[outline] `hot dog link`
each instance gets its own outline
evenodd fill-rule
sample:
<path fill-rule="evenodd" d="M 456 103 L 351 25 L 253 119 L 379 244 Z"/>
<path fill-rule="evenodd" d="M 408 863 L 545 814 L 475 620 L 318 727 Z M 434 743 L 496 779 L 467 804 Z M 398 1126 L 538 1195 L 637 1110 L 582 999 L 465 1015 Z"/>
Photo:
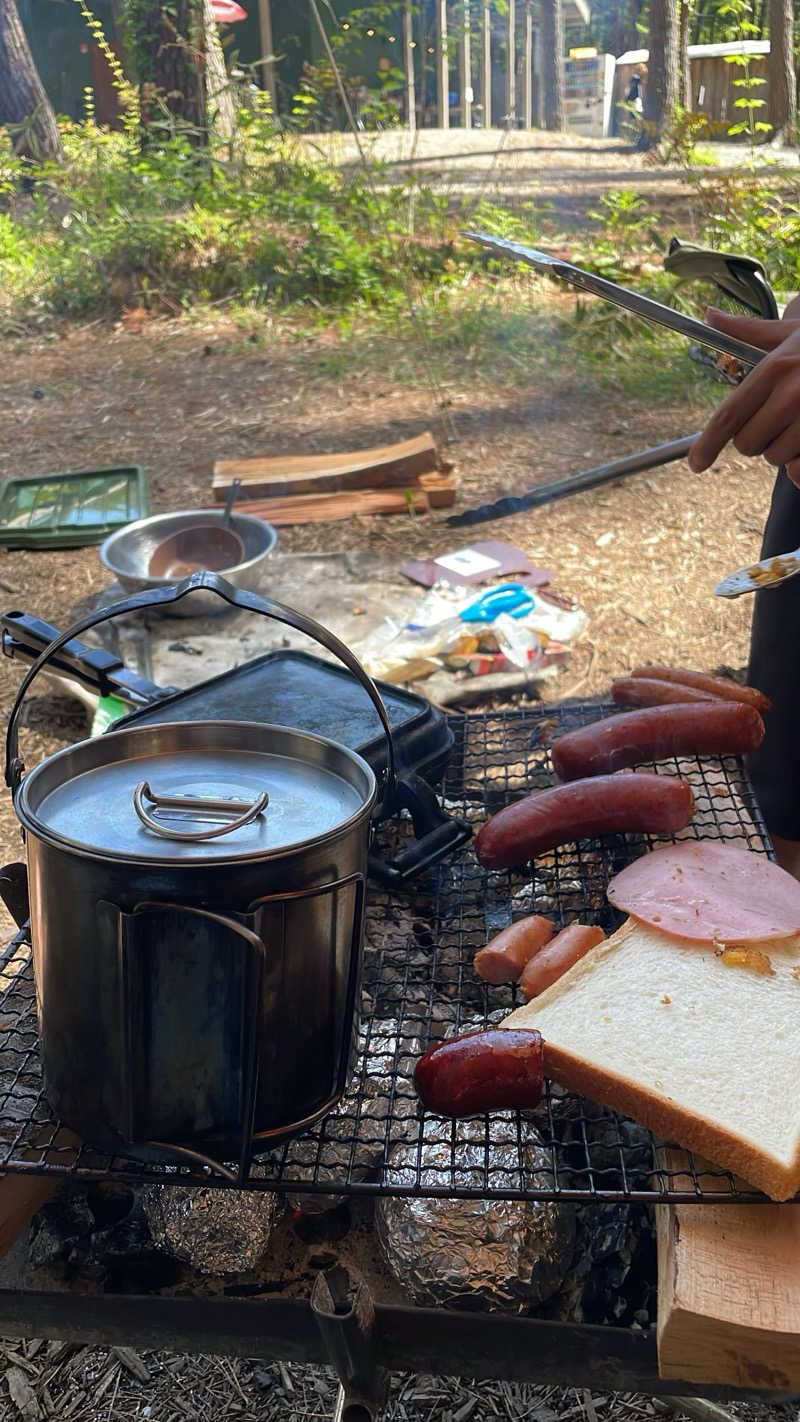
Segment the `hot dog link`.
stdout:
<path fill-rule="evenodd" d="M 753 687 L 741 685 L 727 678 L 683 668 L 674 668 L 657 665 L 646 665 L 633 670 L 631 674 L 633 678 L 651 679 L 690 687 L 725 700 L 737 701 L 752 705 L 759 711 L 768 711 L 772 704 L 761 691 Z"/>
<path fill-rule="evenodd" d="M 493 985 L 516 982 L 531 958 L 541 950 L 553 937 L 554 925 L 552 921 L 543 916 L 535 915 L 520 920 L 503 930 L 475 955 L 474 964 L 476 972 L 485 981 Z"/>
<path fill-rule="evenodd" d="M 463 1117 L 495 1110 L 533 1108 L 540 1099 L 543 1082 L 543 1051 L 541 1034 L 535 1030 L 513 1029 L 491 1029 L 446 1040 L 433 1047 L 418 1061 L 414 1075 L 415 1087 L 425 1107 L 435 1113 L 450 1117 Z"/>
<path fill-rule="evenodd" d="M 569 781 L 588 776 L 601 775 L 643 763 L 681 755 L 739 755 L 756 749 L 764 737 L 764 722 L 753 705 L 720 700 L 703 703 L 650 707 L 606 718 L 566 734 L 555 741 L 551 749 L 554 770 L 560 779 Z"/>
<path fill-rule="evenodd" d="M 633 676 L 614 680 L 611 689 L 612 699 L 618 704 L 642 707 L 680 703 L 705 702 L 717 699 L 712 693 L 699 690 L 693 687 L 650 678 Z"/>
<path fill-rule="evenodd" d="M 537 996 L 559 979 L 565 972 L 605 939 L 605 934 L 599 927 L 573 923 L 556 935 L 527 965 L 519 981 L 519 987 L 528 1000 Z"/>
<path fill-rule="evenodd" d="M 479 861 L 488 868 L 510 868 L 562 844 L 593 836 L 618 832 L 672 833 L 688 825 L 694 812 L 694 801 L 690 784 L 676 777 L 646 773 L 620 776 L 601 776 L 548 788 L 505 808 L 482 826 L 476 838 L 475 847 Z"/>

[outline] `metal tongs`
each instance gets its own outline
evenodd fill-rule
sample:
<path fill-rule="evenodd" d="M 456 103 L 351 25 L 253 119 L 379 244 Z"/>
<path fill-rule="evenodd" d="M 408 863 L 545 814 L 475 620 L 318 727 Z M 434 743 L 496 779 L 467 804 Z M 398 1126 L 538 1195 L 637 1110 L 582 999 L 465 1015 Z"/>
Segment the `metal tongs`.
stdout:
<path fill-rule="evenodd" d="M 733 357 L 745 365 L 753 367 L 763 359 L 766 352 L 717 331 L 712 327 L 675 309 L 534 248 L 485 234 L 467 233 L 468 237 L 498 255 L 523 262 L 541 273 L 552 276 L 588 293 L 598 296 L 651 322 L 675 331 L 698 343 Z M 715 595 L 731 598 L 779 584 L 800 572 L 800 549 L 745 567 L 727 576 L 715 588 Z"/>
<path fill-rule="evenodd" d="M 595 275 L 540 250 L 486 234 L 468 232 L 467 236 L 495 254 L 525 263 L 541 273 L 552 276 L 590 294 L 595 295 L 631 312 L 650 322 L 670 329 L 714 350 L 733 357 L 751 368 L 764 359 L 764 351 L 726 335 L 703 322 L 609 280 Z"/>

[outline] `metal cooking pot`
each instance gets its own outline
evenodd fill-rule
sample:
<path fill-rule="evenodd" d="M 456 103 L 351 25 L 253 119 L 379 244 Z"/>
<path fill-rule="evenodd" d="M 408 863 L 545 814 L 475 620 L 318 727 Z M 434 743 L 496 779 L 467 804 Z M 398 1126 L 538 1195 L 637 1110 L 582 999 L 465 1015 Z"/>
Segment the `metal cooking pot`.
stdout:
<path fill-rule="evenodd" d="M 177 586 L 136 595 L 85 618 L 51 643 L 28 671 L 14 705 L 7 730 L 6 775 L 28 846 L 32 937 L 43 1067 L 48 1099 L 67 1125 L 96 1146 L 149 1159 L 177 1157 L 203 1161 L 240 1182 L 246 1178 L 252 1153 L 309 1127 L 335 1105 L 345 1088 L 355 1043 L 370 822 L 378 791 L 374 772 L 358 754 L 328 740 L 284 727 L 242 722 L 183 722 L 129 728 L 61 750 L 26 775 L 18 753 L 19 715 L 29 684 L 68 640 L 111 617 L 209 589 L 237 607 L 269 615 L 312 636 L 343 661 L 362 683 L 378 713 L 389 744 L 387 780 L 394 781 L 394 756 L 388 717 L 379 693 L 348 648 L 321 626 L 290 609 L 228 584 L 217 574 L 199 572 Z M 236 1175 L 220 1165 L 218 1158 L 240 1162 Z"/>

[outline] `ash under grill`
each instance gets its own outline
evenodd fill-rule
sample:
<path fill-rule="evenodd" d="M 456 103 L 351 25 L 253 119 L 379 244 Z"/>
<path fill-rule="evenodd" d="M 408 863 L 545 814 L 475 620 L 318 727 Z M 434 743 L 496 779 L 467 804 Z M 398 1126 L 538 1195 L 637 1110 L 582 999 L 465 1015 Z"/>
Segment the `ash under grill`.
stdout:
<path fill-rule="evenodd" d="M 762 1201 L 760 1193 L 738 1190 L 729 1172 L 708 1169 L 681 1152 L 679 1168 L 663 1169 L 657 1144 L 649 1132 L 613 1112 L 548 1083 L 543 1100 L 526 1122 L 510 1111 L 467 1122 L 444 1122 L 421 1112 L 411 1080 L 415 1059 L 431 1040 L 503 1017 L 519 1000 L 511 988 L 489 988 L 477 979 L 471 963 L 475 952 L 491 936 L 524 913 L 543 912 L 565 921 L 597 922 L 610 933 L 622 918 L 605 900 L 608 878 L 661 839 L 621 835 L 560 848 L 528 868 L 487 872 L 479 866 L 471 847 L 423 878 L 408 896 L 396 897 L 371 887 L 367 916 L 360 1051 L 354 1079 L 338 1109 L 312 1131 L 257 1159 L 248 1188 L 302 1194 L 384 1194 L 611 1202 Z M 30 948 L 20 934 L 0 959 L 0 1169 L 92 1180 L 106 1178 L 225 1186 L 226 1181 L 193 1165 L 162 1167 L 104 1155 L 72 1141 L 51 1113 L 42 1089 Z M 477 824 L 509 802 L 552 781 L 548 745 L 554 736 L 617 709 L 591 702 L 536 709 L 449 718 L 456 742 L 442 793 L 447 808 Z M 683 838 L 714 837 L 767 854 L 764 824 L 740 761 L 726 758 L 660 763 L 691 781 L 698 810 Z M 548 1166 L 531 1173 L 524 1144 L 531 1123 L 544 1141 Z M 408 831 L 404 821 L 384 825 L 381 836 L 401 849 Z"/>

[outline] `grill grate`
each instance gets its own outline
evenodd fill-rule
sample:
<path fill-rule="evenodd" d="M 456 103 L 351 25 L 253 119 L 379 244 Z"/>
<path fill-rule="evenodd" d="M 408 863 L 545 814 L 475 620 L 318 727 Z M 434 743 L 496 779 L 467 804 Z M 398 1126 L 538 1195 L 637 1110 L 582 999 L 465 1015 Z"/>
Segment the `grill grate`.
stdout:
<path fill-rule="evenodd" d="M 622 835 L 560 848 L 536 863 L 536 870 L 485 872 L 470 847 L 399 899 L 371 887 L 367 918 L 363 989 L 365 1007 L 358 1063 L 352 1084 L 338 1109 L 312 1131 L 257 1159 L 248 1185 L 298 1194 L 417 1194 L 463 1198 L 482 1196 L 579 1201 L 762 1201 L 758 1192 L 738 1190 L 730 1173 L 701 1166 L 686 1152 L 663 1153 L 650 1133 L 624 1118 L 549 1083 L 538 1109 L 524 1117 L 508 1112 L 464 1122 L 447 1122 L 421 1113 L 411 1081 L 414 1061 L 431 1039 L 505 1016 L 517 1000 L 512 988 L 488 988 L 473 974 L 472 955 L 490 936 L 526 912 L 547 912 L 563 922 L 579 918 L 613 932 L 622 918 L 604 899 L 608 878 L 659 840 Z M 42 1090 L 30 949 L 20 934 L 0 958 L 0 1169 L 93 1179 L 110 1177 L 184 1184 L 226 1184 L 197 1166 L 157 1166 L 100 1154 L 74 1142 L 54 1119 Z M 552 782 L 547 745 L 554 736 L 615 709 L 598 703 L 568 703 L 554 707 L 449 718 L 457 740 L 441 795 L 447 807 L 478 823 L 521 794 Z M 740 762 L 729 758 L 664 762 L 658 769 L 680 773 L 692 782 L 698 811 L 686 837 L 716 837 L 767 854 L 764 825 Z M 409 829 L 397 820 L 380 830 L 397 848 Z M 545 1145 L 545 1157 L 529 1150 L 533 1127 Z"/>

